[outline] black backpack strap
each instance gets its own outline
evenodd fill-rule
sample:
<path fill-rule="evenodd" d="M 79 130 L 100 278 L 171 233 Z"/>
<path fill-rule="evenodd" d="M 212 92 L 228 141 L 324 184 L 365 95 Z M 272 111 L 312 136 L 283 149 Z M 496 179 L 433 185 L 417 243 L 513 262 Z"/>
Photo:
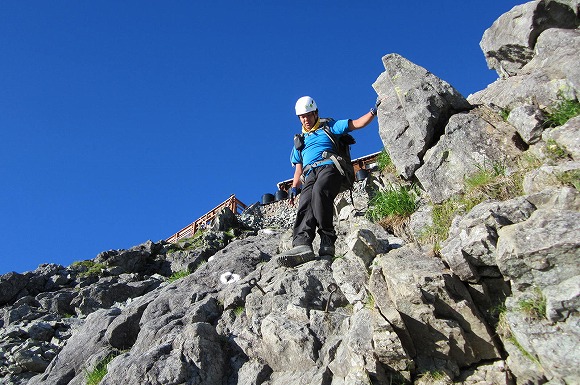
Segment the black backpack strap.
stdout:
<path fill-rule="evenodd" d="M 336 153 L 328 153 L 326 150 L 322 155 L 324 159 L 331 160 L 338 170 L 342 176 L 345 176 L 345 171 L 340 162 L 344 159 L 338 155 L 338 145 L 336 136 L 331 132 L 326 124 L 323 128 L 325 133 L 329 138 L 333 144 L 334 149 Z"/>
<path fill-rule="evenodd" d="M 304 147 L 304 134 L 295 134 L 294 139 L 294 147 L 297 149 L 295 150 L 301 151 Z"/>

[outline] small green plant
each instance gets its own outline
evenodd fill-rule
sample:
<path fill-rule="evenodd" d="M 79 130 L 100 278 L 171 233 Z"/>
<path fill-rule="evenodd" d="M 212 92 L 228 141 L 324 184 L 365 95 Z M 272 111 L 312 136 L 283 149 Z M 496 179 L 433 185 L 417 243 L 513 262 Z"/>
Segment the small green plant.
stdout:
<path fill-rule="evenodd" d="M 390 156 L 386 149 L 384 149 L 378 154 L 377 159 L 377 166 L 380 171 L 386 171 L 391 173 L 395 173 L 396 171 L 394 165 Z"/>
<path fill-rule="evenodd" d="M 508 321 L 507 320 L 507 310 L 504 306 L 500 308 L 500 312 L 498 316 L 499 321 L 496 327 L 497 334 L 506 342 L 508 342 L 515 346 L 521 353 L 524 356 L 530 360 L 540 366 L 539 360 L 525 349 L 519 342 L 512 332 Z"/>
<path fill-rule="evenodd" d="M 418 199 L 414 187 L 399 186 L 398 188 L 391 186 L 388 190 L 380 191 L 371 198 L 366 215 L 369 219 L 377 223 L 387 230 L 398 236 L 404 237 L 408 237 L 408 231 L 407 226 L 409 218 L 416 210 L 418 206 Z"/>
<path fill-rule="evenodd" d="M 180 279 L 185 277 L 191 274 L 191 272 L 189 269 L 185 269 L 185 270 L 178 271 L 172 274 L 168 279 L 169 282 L 173 282 Z"/>
<path fill-rule="evenodd" d="M 478 171 L 465 178 L 465 184 L 464 203 L 468 203 L 472 207 L 488 199 L 506 200 L 523 194 L 523 176 L 518 173 L 506 174 L 506 165 L 500 162 L 494 162 L 490 164 L 478 165 Z"/>
<path fill-rule="evenodd" d="M 206 233 L 202 230 L 197 230 L 195 234 L 192 237 L 179 239 L 178 241 L 168 246 L 168 253 L 171 253 L 179 251 L 189 250 L 193 250 L 203 246 L 204 239 L 203 236 Z"/>
<path fill-rule="evenodd" d="M 524 172 L 530 171 L 537 168 L 541 167 L 542 163 L 541 159 L 533 153 L 526 151 L 518 158 L 517 164 L 519 169 Z"/>
<path fill-rule="evenodd" d="M 245 311 L 245 307 L 243 306 L 239 306 L 234 309 L 234 313 L 236 316 L 240 316 Z"/>
<path fill-rule="evenodd" d="M 533 319 L 540 319 L 545 318 L 546 314 L 546 299 L 545 297 L 539 288 L 535 288 L 532 296 L 528 298 L 520 300 L 518 303 L 518 308 L 522 311 L 528 316 Z"/>
<path fill-rule="evenodd" d="M 105 264 L 97 263 L 91 260 L 86 260 L 84 261 L 77 261 L 72 263 L 71 266 L 74 269 L 79 269 L 82 271 L 78 275 L 81 277 L 97 276 L 101 275 L 105 268 Z"/>
<path fill-rule="evenodd" d="M 455 215 L 466 213 L 468 207 L 462 200 L 461 195 L 457 195 L 439 204 L 434 204 L 432 212 L 432 225 L 426 227 L 419 238 L 423 241 L 431 243 L 434 245 L 434 251 L 437 252 L 440 250 L 440 243 L 446 239 L 447 239 L 452 221 Z"/>
<path fill-rule="evenodd" d="M 332 257 L 332 259 L 333 261 L 344 258 L 346 256 L 343 254 L 339 254 L 335 253 Z"/>
<path fill-rule="evenodd" d="M 507 341 L 514 345 L 522 354 L 524 356 L 537 365 L 541 367 L 540 361 L 539 361 L 537 357 L 533 355 L 525 349 L 515 337 L 516 336 L 510 335 L 511 336 L 507 337 Z"/>
<path fill-rule="evenodd" d="M 497 161 L 492 163 L 477 166 L 477 171 L 464 179 L 464 184 L 465 188 L 463 193 L 457 194 L 439 204 L 434 204 L 432 212 L 432 225 L 425 228 L 419 238 L 424 242 L 433 243 L 436 254 L 440 249 L 440 243 L 449 237 L 449 231 L 453 218 L 457 215 L 461 215 L 465 214 L 478 204 L 488 199 L 506 200 L 523 194 L 523 177 L 517 173 L 506 175 L 506 165 Z"/>
<path fill-rule="evenodd" d="M 551 111 L 547 113 L 547 118 L 545 122 L 545 127 L 555 127 L 560 126 L 564 124 L 570 119 L 576 116 L 580 115 L 580 101 L 573 99 L 567 99 L 563 98 L 561 94 L 558 95 L 560 99 L 555 106 L 551 108 Z"/>
<path fill-rule="evenodd" d="M 420 375 L 421 380 L 422 378 L 422 383 L 435 383 L 443 380 L 447 378 L 447 376 L 444 371 L 433 370 L 432 371 L 428 371 L 421 374 Z"/>
<path fill-rule="evenodd" d="M 507 317 L 507 308 L 503 305 L 497 309 L 497 317 L 498 321 L 495 329 L 498 335 L 504 338 L 508 339 L 512 334 L 510 326 Z"/>
<path fill-rule="evenodd" d="M 111 353 L 98 363 L 92 371 L 87 371 L 86 374 L 87 385 L 98 385 L 107 373 L 108 371 L 107 366 L 119 353 Z"/>
<path fill-rule="evenodd" d="M 500 113 L 500 115 L 504 121 L 507 121 L 510 113 L 512 111 L 508 108 L 502 108 L 499 113 Z"/>
<path fill-rule="evenodd" d="M 565 171 L 557 174 L 556 177 L 560 183 L 561 183 L 566 186 L 573 187 L 577 190 L 580 190 L 580 170 L 568 170 L 570 171 Z"/>
<path fill-rule="evenodd" d="M 559 145 L 556 141 L 552 139 L 548 139 L 546 142 L 546 147 L 545 152 L 547 157 L 551 160 L 556 161 L 560 160 L 569 159 L 570 155 L 568 151 L 563 147 Z"/>
<path fill-rule="evenodd" d="M 485 163 L 482 165 L 477 165 L 478 171 L 466 178 L 465 182 L 468 188 L 476 188 L 488 184 L 496 179 L 497 177 L 504 176 L 506 172 L 506 167 L 504 163 L 498 162 L 493 162 L 489 165 Z"/>
<path fill-rule="evenodd" d="M 365 307 L 372 310 L 373 309 L 375 308 L 375 300 L 373 295 L 369 293 L 365 301 Z"/>
<path fill-rule="evenodd" d="M 384 218 L 390 216 L 408 217 L 417 210 L 417 198 L 413 187 L 399 186 L 398 188 L 390 186 L 392 187 L 384 191 L 379 191 L 376 195 L 371 198 L 369 210 L 367 212 L 368 217 L 372 220 L 379 221 Z"/>

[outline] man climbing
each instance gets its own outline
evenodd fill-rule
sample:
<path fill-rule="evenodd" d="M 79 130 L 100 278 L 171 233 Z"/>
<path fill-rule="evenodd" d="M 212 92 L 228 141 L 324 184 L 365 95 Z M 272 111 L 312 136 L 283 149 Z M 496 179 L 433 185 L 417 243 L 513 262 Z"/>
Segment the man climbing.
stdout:
<path fill-rule="evenodd" d="M 289 191 L 289 199 L 293 205 L 296 196 L 300 193 L 300 199 L 293 231 L 292 249 L 282 254 L 278 259 L 278 263 L 283 266 L 292 267 L 315 259 L 312 245 L 317 227 L 320 238 L 319 255 L 334 255 L 336 236 L 333 223 L 333 207 L 334 201 L 339 192 L 343 178 L 333 161 L 323 156 L 333 151 L 333 143 L 322 127 L 326 124 L 334 135 L 340 136 L 354 130 L 360 129 L 370 124 L 376 115 L 380 100 L 376 104 L 369 112 L 355 120 L 347 119 L 334 121 L 320 119 L 317 104 L 310 96 L 304 96 L 297 100 L 295 107 L 296 114 L 301 122 L 303 135 L 295 137 L 295 145 L 291 153 L 291 163 L 295 166 L 295 170 L 292 185 Z"/>

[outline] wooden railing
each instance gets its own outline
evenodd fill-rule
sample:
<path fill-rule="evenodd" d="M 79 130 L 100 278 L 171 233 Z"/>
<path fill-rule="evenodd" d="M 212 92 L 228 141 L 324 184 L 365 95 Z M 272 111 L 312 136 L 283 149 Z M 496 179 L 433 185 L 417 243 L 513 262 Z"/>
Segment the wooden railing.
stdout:
<path fill-rule="evenodd" d="M 174 243 L 181 239 L 193 237 L 196 232 L 200 229 L 202 229 L 210 225 L 213 219 L 216 217 L 217 213 L 225 207 L 227 207 L 235 214 L 240 214 L 247 206 L 232 194 L 228 199 L 192 223 L 170 237 L 166 239 L 167 242 Z"/>

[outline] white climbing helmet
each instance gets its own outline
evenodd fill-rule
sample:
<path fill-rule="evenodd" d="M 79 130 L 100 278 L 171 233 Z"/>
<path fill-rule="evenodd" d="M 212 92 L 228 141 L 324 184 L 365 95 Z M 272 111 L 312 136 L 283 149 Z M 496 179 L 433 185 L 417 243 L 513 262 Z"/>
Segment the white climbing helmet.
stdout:
<path fill-rule="evenodd" d="M 296 115 L 302 115 L 310 112 L 315 111 L 318 109 L 316 103 L 312 97 L 308 96 L 304 96 L 300 98 L 299 98 L 295 105 Z"/>

